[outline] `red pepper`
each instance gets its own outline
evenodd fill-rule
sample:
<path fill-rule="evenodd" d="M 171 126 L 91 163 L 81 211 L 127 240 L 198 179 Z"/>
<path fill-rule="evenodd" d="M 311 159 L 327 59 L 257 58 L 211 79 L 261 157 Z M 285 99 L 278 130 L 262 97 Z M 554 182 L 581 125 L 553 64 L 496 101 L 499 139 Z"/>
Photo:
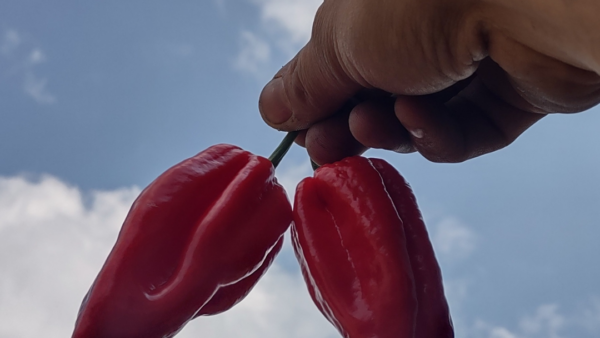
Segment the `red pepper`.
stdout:
<path fill-rule="evenodd" d="M 316 169 L 314 177 L 303 180 L 297 187 L 294 209 L 294 222 L 292 228 L 293 244 L 312 298 L 319 309 L 345 338 L 409 338 L 448 338 L 454 336 L 448 308 L 444 295 L 440 269 L 435 258 L 427 233 L 411 189 L 397 171 L 383 160 L 353 157 Z"/>
<path fill-rule="evenodd" d="M 82 304 L 73 336 L 75 338 L 153 338 L 172 337 L 190 320 L 196 316 L 213 314 L 227 310 L 247 294 L 271 263 L 281 247 L 283 236 L 292 219 L 291 207 L 284 190 L 274 178 L 274 167 L 270 161 L 230 145 L 216 145 L 172 167 L 150 184 L 135 201 L 126 219 L 113 249 Z"/>
<path fill-rule="evenodd" d="M 210 300 L 207 304 L 202 307 L 195 317 L 202 316 L 215 315 L 226 311 L 242 300 L 250 291 L 267 270 L 281 249 L 283 244 L 283 237 L 281 237 L 276 244 L 274 248 L 270 251 L 262 264 L 255 272 L 243 279 L 233 284 L 221 287 Z"/>

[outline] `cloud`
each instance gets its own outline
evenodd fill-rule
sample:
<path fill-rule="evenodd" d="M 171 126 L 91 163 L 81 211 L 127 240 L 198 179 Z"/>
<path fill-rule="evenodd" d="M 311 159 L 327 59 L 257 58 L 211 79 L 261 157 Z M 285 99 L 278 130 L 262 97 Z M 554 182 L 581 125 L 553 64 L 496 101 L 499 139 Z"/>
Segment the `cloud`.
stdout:
<path fill-rule="evenodd" d="M 0 337 L 22 338 L 45 337 L 66 337 L 70 335 L 81 300 L 98 272 L 113 244 L 131 203 L 140 192 L 140 188 L 132 187 L 106 191 L 85 192 L 52 176 L 43 175 L 36 178 L 20 176 L 0 178 L 0 287 Z M 177 336 L 183 338 L 202 337 L 221 338 L 242 337 L 336 338 L 340 336 L 318 311 L 310 299 L 297 265 L 285 266 L 280 262 L 291 262 L 293 253 L 288 238 L 284 249 L 272 267 L 246 299 L 225 314 L 195 319 Z M 457 279 L 445 284 L 453 309 L 453 315 L 461 336 L 472 338 L 558 338 L 574 336 L 569 332 L 586 332 L 596 337 L 600 332 L 600 298 L 592 297 L 572 312 L 563 312 L 557 303 L 543 304 L 523 316 L 511 325 L 499 325 L 476 318 L 477 314 L 468 314 L 463 307 L 458 312 L 454 311 L 469 298 L 468 283 Z M 454 237 L 450 242 L 463 244 L 442 244 L 445 252 L 453 252 L 464 245 L 466 227 L 454 218 L 444 218 L 438 225 L 435 236 L 458 233 L 463 235 L 443 236 L 445 241 Z M 310 168 L 306 165 L 291 166 L 280 171 L 277 175 L 290 194 L 300 179 L 310 174 Z"/>
<path fill-rule="evenodd" d="M 490 334 L 489 337 L 492 338 L 518 338 L 508 330 L 504 328 L 500 327 L 495 327 L 490 330 Z"/>
<path fill-rule="evenodd" d="M 254 32 L 244 30 L 240 32 L 242 44 L 234 65 L 236 69 L 256 75 L 261 78 L 265 76 L 268 64 L 273 50 L 284 53 L 288 57 L 294 55 L 310 38 L 314 16 L 323 0 L 249 0 L 260 9 L 260 29 Z"/>
<path fill-rule="evenodd" d="M 45 175 L 34 179 L 20 176 L 12 177 L 0 177 L 0 272 L 0 337 L 23 338 L 45 337 L 54 338 L 70 336 L 80 303 L 113 245 L 121 225 L 132 202 L 141 190 L 135 187 L 86 193 L 52 176 Z M 217 316 L 197 318 L 177 336 L 185 338 L 202 336 L 214 338 L 251 337 L 271 338 L 291 337 L 335 338 L 339 335 L 312 303 L 298 269 L 283 268 L 277 261 L 248 297 L 231 311 Z M 291 251 L 288 237 L 282 255 L 290 255 Z M 284 181 L 292 182 L 293 178 L 282 175 Z"/>
<path fill-rule="evenodd" d="M 566 320 L 563 315 L 558 313 L 558 304 L 544 304 L 539 307 L 534 315 L 529 315 L 522 318 L 519 325 L 522 332 L 528 336 L 541 336 L 551 338 L 559 338 L 561 337 L 558 332 L 564 327 Z"/>
<path fill-rule="evenodd" d="M 313 170 L 310 165 L 308 160 L 298 164 L 285 167 L 277 173 L 278 180 L 281 185 L 283 185 L 286 191 L 291 202 L 293 202 L 295 193 L 296 187 L 301 180 L 305 178 L 313 175 Z"/>
<path fill-rule="evenodd" d="M 241 31 L 240 43 L 241 47 L 238 55 L 234 62 L 234 67 L 239 70 L 258 75 L 270 59 L 271 49 L 268 43 L 250 31 Z"/>
<path fill-rule="evenodd" d="M 493 321 L 481 319 L 478 315 L 465 306 L 469 301 L 471 287 L 477 281 L 467 275 L 460 275 L 451 273 L 452 278 L 443 280 L 445 291 L 451 310 L 457 334 L 467 338 L 560 338 L 573 337 L 572 332 L 587 332 L 597 337 L 600 332 L 600 298 L 592 297 L 577 309 L 570 312 L 561 311 L 558 303 L 545 303 L 540 305 L 532 311 L 524 315 L 510 325 L 497 325 Z M 480 237 L 469 227 L 454 216 L 445 216 L 437 215 L 434 219 L 439 219 L 432 228 L 432 234 L 431 239 L 440 262 L 449 263 L 446 269 L 450 270 L 462 263 L 475 252 Z"/>
<path fill-rule="evenodd" d="M 526 315 L 521 318 L 517 329 L 512 331 L 505 327 L 492 325 L 480 320 L 476 322 L 472 331 L 470 337 L 509 338 L 560 338 L 565 337 L 558 333 L 564 328 L 567 321 L 563 315 L 558 313 L 558 305 L 554 304 L 543 304 L 536 309 L 535 313 Z"/>
<path fill-rule="evenodd" d="M 449 216 L 439 221 L 434 229 L 432 238 L 432 242 L 440 259 L 455 262 L 466 258 L 476 249 L 477 237 L 472 230 L 455 217 Z"/>
<path fill-rule="evenodd" d="M 564 338 L 584 335 L 587 337 L 597 337 L 600 333 L 600 309 L 598 306 L 598 298 L 592 297 L 590 301 L 580 308 L 569 313 L 561 312 L 559 304 L 551 303 L 539 305 L 532 313 L 523 315 L 514 326 L 514 330 L 507 327 L 491 324 L 480 319 L 475 321 L 473 325 L 466 330 L 465 338 Z"/>
<path fill-rule="evenodd" d="M 288 47 L 298 47 L 308 42 L 311 34 L 313 20 L 317 10 L 323 0 L 255 0 L 254 3 L 260 8 L 261 14 L 261 20 L 264 26 L 267 27 L 272 34 L 276 32 L 280 34 L 278 42 Z"/>
<path fill-rule="evenodd" d="M 46 56 L 42 49 L 32 43 L 29 39 L 25 39 L 21 33 L 14 29 L 9 29 L 4 31 L 3 37 L 0 41 L 0 57 L 4 59 L 0 64 L 0 75 L 7 77 L 16 77 L 21 79 L 23 92 L 28 96 L 40 104 L 52 104 L 57 101 L 55 96 L 49 92 L 47 84 L 48 80 L 37 75 L 37 67 L 46 61 Z M 17 79 L 16 83 L 20 82 Z"/>
<path fill-rule="evenodd" d="M 16 30 L 10 29 L 4 32 L 0 45 L 0 53 L 6 56 L 12 53 L 21 43 L 22 39 L 19 33 Z"/>
<path fill-rule="evenodd" d="M 474 338 L 521 338 L 513 333 L 508 329 L 504 327 L 491 325 L 481 320 L 477 320 L 474 324 L 472 328 L 465 337 Z"/>
<path fill-rule="evenodd" d="M 303 282 L 298 274 L 286 272 L 276 263 L 252 291 L 248 297 L 231 310 L 224 314 L 212 317 L 201 317 L 191 322 L 177 337 L 186 338 L 200 337 L 223 338 L 239 337 L 250 338 L 278 338 L 282 337 L 297 338 L 338 338 L 339 335 L 320 313 L 310 299 L 309 295 Z"/>
<path fill-rule="evenodd" d="M 30 63 L 34 65 L 37 64 L 44 62 L 46 58 L 45 55 L 40 49 L 36 48 L 37 49 L 32 50 L 30 54 L 28 59 Z"/>
<path fill-rule="evenodd" d="M 454 272 L 451 279 L 444 279 L 444 286 L 458 335 L 470 338 L 561 338 L 570 337 L 564 333 L 583 330 L 593 333 L 600 333 L 600 301 L 595 298 L 578 311 L 566 314 L 559 311 L 559 305 L 554 303 L 541 304 L 532 312 L 525 315 L 509 326 L 498 325 L 491 321 L 478 318 L 477 313 L 472 313 L 464 306 L 469 300 L 471 288 L 475 280 L 466 275 L 458 275 Z M 457 264 L 462 263 L 475 252 L 479 237 L 474 231 L 454 216 L 438 216 L 434 218 L 439 219 L 432 228 L 432 241 L 439 259 L 443 263 L 448 263 L 447 270 L 452 270 Z"/>
<path fill-rule="evenodd" d="M 48 92 L 47 88 L 47 84 L 48 80 L 45 78 L 38 78 L 32 73 L 27 73 L 24 79 L 23 88 L 26 94 L 32 98 L 37 102 L 41 104 L 51 104 L 56 102 L 56 98 Z"/>
<path fill-rule="evenodd" d="M 29 337 L 69 337 L 80 302 L 113 244 L 120 225 L 133 199 L 140 191 L 136 188 L 127 188 L 110 191 L 97 191 L 85 195 L 78 189 L 50 176 L 43 176 L 35 180 L 18 177 L 0 178 L 0 270 L 2 274 L 0 281 L 0 337 L 22 338 Z"/>

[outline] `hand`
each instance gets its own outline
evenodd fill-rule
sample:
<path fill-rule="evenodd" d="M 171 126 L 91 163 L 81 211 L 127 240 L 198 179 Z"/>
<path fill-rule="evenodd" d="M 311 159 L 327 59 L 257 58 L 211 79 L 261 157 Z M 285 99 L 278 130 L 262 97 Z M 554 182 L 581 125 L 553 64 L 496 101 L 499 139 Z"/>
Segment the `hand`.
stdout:
<path fill-rule="evenodd" d="M 484 2 L 469 0 L 432 1 L 426 0 L 326 0 L 316 14 L 311 41 L 263 89 L 259 105 L 262 116 L 269 125 L 280 130 L 304 130 L 297 139 L 298 144 L 305 145 L 313 161 L 323 164 L 363 152 L 369 147 L 387 149 L 404 153 L 417 151 L 433 162 L 460 162 L 505 147 L 546 114 L 580 112 L 600 103 L 600 19 L 600 1 L 582 0 L 565 7 L 560 0 L 491 0 Z"/>

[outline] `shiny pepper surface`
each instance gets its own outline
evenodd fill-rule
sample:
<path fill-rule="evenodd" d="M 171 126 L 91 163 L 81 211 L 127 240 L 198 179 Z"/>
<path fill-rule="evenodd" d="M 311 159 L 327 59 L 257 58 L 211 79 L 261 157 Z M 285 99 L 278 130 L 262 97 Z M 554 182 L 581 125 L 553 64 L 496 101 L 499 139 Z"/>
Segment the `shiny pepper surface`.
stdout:
<path fill-rule="evenodd" d="M 284 190 L 274 178 L 274 169 L 270 161 L 230 145 L 216 145 L 170 168 L 147 187 L 135 201 L 126 219 L 113 249 L 82 304 L 73 336 L 77 338 L 151 338 L 173 337 L 189 320 L 197 316 L 215 314 L 229 309 L 247 294 L 270 264 L 281 247 L 283 236 L 292 219 L 291 207 Z"/>
<path fill-rule="evenodd" d="M 314 177 L 303 180 L 297 188 L 294 209 L 294 223 L 292 227 L 293 244 L 312 298 L 319 309 L 345 338 L 448 338 L 454 336 L 448 307 L 445 299 L 440 271 L 420 213 L 410 187 L 393 167 L 383 160 L 352 157 L 330 165 L 325 165 L 315 171 Z"/>

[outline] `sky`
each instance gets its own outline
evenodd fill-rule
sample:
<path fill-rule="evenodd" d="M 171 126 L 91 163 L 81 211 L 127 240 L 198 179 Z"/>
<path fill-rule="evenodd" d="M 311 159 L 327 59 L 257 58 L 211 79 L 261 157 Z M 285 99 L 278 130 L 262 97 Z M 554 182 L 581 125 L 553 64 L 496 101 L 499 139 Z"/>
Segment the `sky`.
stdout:
<path fill-rule="evenodd" d="M 2 0 L 0 12 L 0 338 L 69 337 L 82 299 L 110 250 L 132 201 L 144 187 L 170 166 L 217 143 L 233 143 L 257 154 L 268 156 L 284 135 L 264 125 L 256 108 L 261 87 L 309 40 L 312 18 L 321 1 L 307 0 L 101 1 Z M 365 156 L 385 158 L 412 183 L 442 269 L 457 338 L 583 338 L 600 336 L 600 192 L 600 107 L 580 114 L 548 116 L 505 149 L 461 164 L 434 164 L 416 154 L 404 155 L 370 149 Z M 225 314 L 193 320 L 177 337 L 335 338 L 339 335 L 311 303 L 288 239 L 286 245 L 267 274 L 244 301 Z M 291 197 L 298 181 L 312 173 L 304 150 L 296 145 L 277 169 L 277 175 Z"/>

